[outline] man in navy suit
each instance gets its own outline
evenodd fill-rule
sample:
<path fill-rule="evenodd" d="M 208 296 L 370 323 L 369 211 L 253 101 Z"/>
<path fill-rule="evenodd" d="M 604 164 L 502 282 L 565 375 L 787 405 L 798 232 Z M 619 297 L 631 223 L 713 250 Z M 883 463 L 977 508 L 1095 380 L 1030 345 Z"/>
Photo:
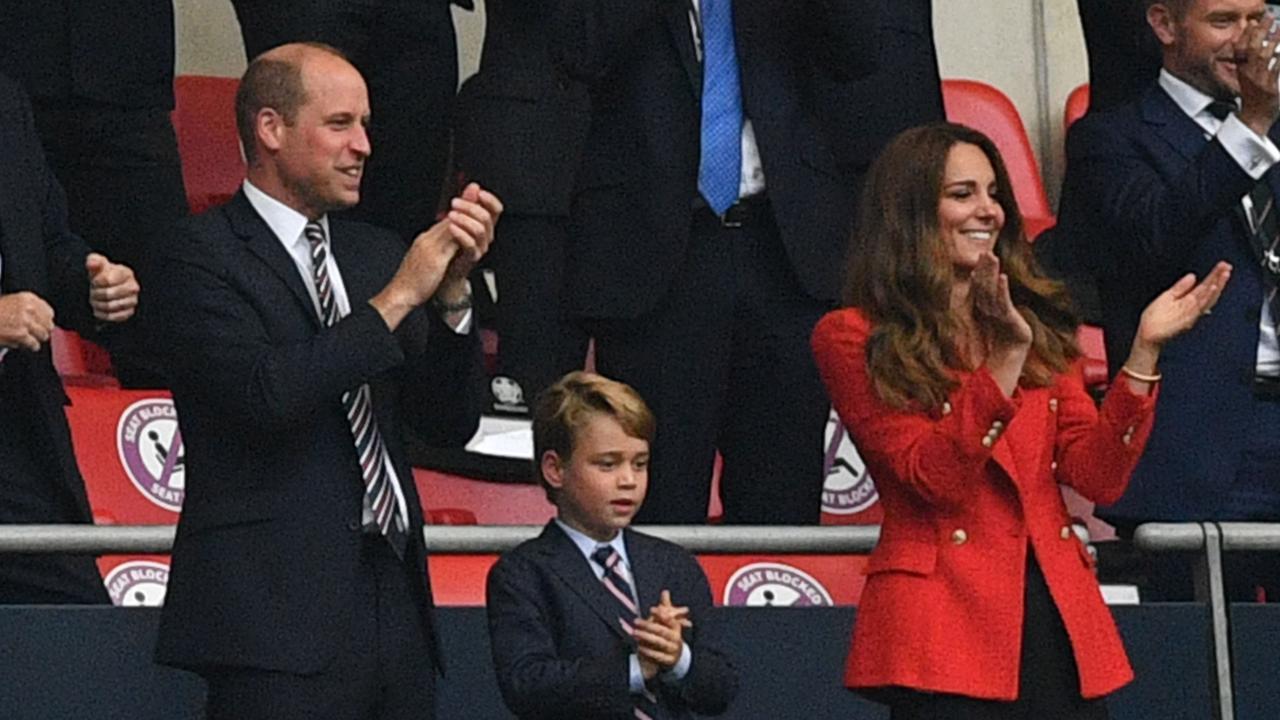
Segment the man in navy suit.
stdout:
<path fill-rule="evenodd" d="M 0 524 L 29 523 L 92 523 L 92 518 L 84 484 L 77 468 L 64 408 L 67 398 L 54 366 L 49 343 L 56 317 L 56 324 L 96 338 L 99 331 L 133 316 L 140 290 L 131 270 L 94 253 L 70 230 L 64 193 L 47 163 L 35 129 L 30 101 L 17 84 L 0 74 Z M 39 555 L 29 556 L 0 556 L 0 603 L 105 603 L 110 602 L 92 556 Z"/>
<path fill-rule="evenodd" d="M 1274 203 L 1280 180 L 1275 122 L 1280 110 L 1272 19 L 1261 0 L 1168 0 L 1150 3 L 1147 18 L 1164 51 L 1160 78 L 1135 101 L 1084 118 L 1070 132 L 1060 232 L 1074 243 L 1099 280 L 1108 355 L 1115 371 L 1136 328 L 1142 308 L 1163 287 L 1185 273 L 1203 274 L 1223 259 L 1236 268 L 1218 306 L 1190 332 L 1170 344 L 1161 359 L 1160 409 L 1146 451 L 1122 500 L 1098 514 L 1114 524 L 1123 538 L 1144 521 L 1235 520 L 1280 520 L 1280 349 L 1276 329 L 1280 306 L 1275 300 L 1280 262 L 1267 261 L 1277 251 Z M 1166 580 L 1155 583 L 1157 595 L 1181 595 L 1184 591 Z M 1275 585 L 1274 563 L 1261 579 Z"/>
<path fill-rule="evenodd" d="M 541 535 L 504 554 L 488 575 L 487 600 L 491 643 L 498 683 L 508 708 L 526 720 L 679 719 L 723 713 L 737 692 L 737 673 L 720 648 L 721 629 L 712 614 L 710 590 L 699 566 L 689 552 L 668 542 L 630 529 L 630 521 L 645 499 L 648 481 L 649 447 L 656 423 L 644 401 L 627 385 L 590 373 L 572 372 L 541 394 L 534 410 L 534 440 L 537 473 L 558 514 Z"/>
<path fill-rule="evenodd" d="M 468 272 L 488 247 L 502 205 L 474 184 L 453 201 L 449 216 L 416 237 L 408 250 L 393 232 L 332 217 L 332 212 L 358 202 L 364 160 L 370 155 L 368 94 L 359 72 L 331 47 L 309 44 L 277 47 L 250 63 L 237 94 L 238 125 L 248 161 L 247 181 L 231 203 L 185 222 L 161 259 L 157 300 L 186 450 L 187 494 L 178 528 L 157 651 L 158 662 L 197 671 L 209 682 L 208 718 L 433 718 L 434 680 L 440 660 L 425 560 L 422 509 L 401 439 L 407 423 L 431 444 L 461 445 L 473 434 L 479 414 L 479 345 L 470 325 Z"/>
<path fill-rule="evenodd" d="M 572 203 L 567 279 L 569 309 L 595 337 L 597 369 L 634 386 L 654 408 L 660 424 L 655 440 L 651 493 L 638 522 L 705 523 L 715 450 L 722 454 L 721 496 L 725 523 L 815 523 L 820 519 L 823 429 L 830 407 L 807 346 L 816 319 L 834 305 L 850 231 L 852 188 L 842 174 L 819 110 L 831 83 L 868 73 L 875 63 L 879 0 L 564 0 L 557 9 L 555 53 L 565 70 L 589 86 L 592 118 Z"/>

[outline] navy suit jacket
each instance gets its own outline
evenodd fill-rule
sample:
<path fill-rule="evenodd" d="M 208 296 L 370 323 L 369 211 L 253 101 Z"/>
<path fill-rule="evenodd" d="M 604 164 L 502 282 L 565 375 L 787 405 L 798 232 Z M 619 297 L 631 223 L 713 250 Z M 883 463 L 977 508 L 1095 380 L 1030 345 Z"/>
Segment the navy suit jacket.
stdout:
<path fill-rule="evenodd" d="M 558 71 L 551 59 L 551 20 L 556 3 L 545 0 L 488 0 L 485 5 L 486 29 L 479 71 L 465 82 L 454 106 L 454 147 L 457 165 L 468 180 L 475 180 L 502 199 L 507 217 L 514 215 L 567 216 L 590 115 L 590 104 L 586 88 Z"/>
<path fill-rule="evenodd" d="M 409 315 L 393 335 L 367 300 L 391 280 L 405 251 L 403 243 L 388 231 L 331 217 L 330 240 L 353 310 L 333 327 L 322 327 L 296 265 L 241 192 L 229 204 L 184 222 L 159 263 L 155 300 L 186 451 L 187 484 L 158 642 L 157 660 L 180 667 L 236 666 L 301 673 L 317 672 L 334 656 L 343 640 L 361 551 L 362 478 L 341 396 L 368 382 L 378 423 L 404 492 L 410 519 L 408 561 L 415 570 L 417 599 L 439 665 L 422 533 L 422 511 L 401 439 L 409 424 L 432 445 L 461 445 L 472 435 L 479 417 L 479 347 L 476 334 L 457 336 L 433 312 L 420 308 Z"/>
<path fill-rule="evenodd" d="M 577 546 L 553 521 L 539 535 L 502 556 L 488 576 L 487 599 L 491 644 L 498 682 L 507 706 L 523 720 L 633 720 L 634 700 L 629 687 L 629 658 L 635 645 L 620 627 L 616 611 L 617 601 L 610 597 Z M 674 604 L 688 606 L 693 627 L 683 633 L 693 655 L 689 673 L 676 688 L 658 682 L 656 693 L 666 717 L 675 719 L 723 712 L 737 692 L 737 672 L 719 648 L 720 629 L 711 613 L 712 603 L 708 585 L 699 565 L 685 550 L 669 542 L 627 529 L 624 538 L 642 613 L 658 603 L 661 590 L 670 590 Z"/>
<path fill-rule="evenodd" d="M 1067 168 L 1059 226 L 1099 281 L 1109 364 L 1114 372 L 1127 356 L 1143 308 L 1186 272 L 1202 277 L 1220 260 L 1231 262 L 1235 271 L 1212 315 L 1202 318 L 1192 330 L 1169 343 L 1161 354 L 1160 369 L 1164 377 L 1154 428 L 1124 498 L 1099 514 L 1118 519 L 1175 521 L 1212 518 L 1233 480 L 1249 421 L 1261 306 L 1264 294 L 1261 269 L 1251 246 L 1241 201 L 1255 183 L 1216 140 L 1205 141 L 1203 130 L 1159 86 L 1152 86 L 1138 99 L 1107 111 L 1090 114 L 1070 129 Z M 1280 191 L 1280 169 L 1273 167 L 1264 178 Z"/>
<path fill-rule="evenodd" d="M 592 117 L 572 206 L 572 237 L 568 266 L 569 309 L 584 318 L 635 319 L 654 307 L 678 272 L 690 233 L 699 162 L 702 69 L 693 44 L 688 0 L 563 0 L 556 9 L 554 54 L 566 72 L 589 85 Z M 744 114 L 752 121 L 766 176 L 767 192 L 788 258 L 802 288 L 814 298 L 833 301 L 837 296 L 852 214 L 851 187 L 840 171 L 819 111 L 830 79 L 848 79 L 871 72 L 875 62 L 879 0 L 734 0 L 733 15 Z"/>
<path fill-rule="evenodd" d="M 0 293 L 33 292 L 54 308 L 57 325 L 91 335 L 94 331 L 94 321 L 88 300 L 89 281 L 84 265 L 89 249 L 68 227 L 64 193 L 48 166 L 34 126 L 30 102 L 18 84 L 0 74 L 0 255 L 3 259 Z M 64 408 L 67 398 L 53 363 L 50 347 L 47 342 L 38 353 L 11 348 L 3 361 L 2 373 L 20 375 L 20 384 L 28 389 L 26 408 L 38 447 L 33 449 L 34 456 L 50 458 L 56 487 L 28 487 L 17 478 L 0 479 L 0 522 L 91 522 L 92 518 L 84 484 L 77 467 Z M 100 580 L 96 584 L 90 581 L 56 589 L 87 603 L 108 601 Z M 39 584 L 66 582 L 66 575 L 22 579 Z"/>

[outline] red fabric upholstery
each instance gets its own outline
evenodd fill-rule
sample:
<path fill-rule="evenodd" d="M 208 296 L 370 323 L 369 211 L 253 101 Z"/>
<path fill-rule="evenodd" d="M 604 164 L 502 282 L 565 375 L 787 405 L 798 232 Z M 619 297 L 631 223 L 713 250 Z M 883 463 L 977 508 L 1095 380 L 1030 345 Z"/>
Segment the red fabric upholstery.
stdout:
<path fill-rule="evenodd" d="M 89 341 L 83 339 L 75 332 L 55 327 L 51 341 L 51 347 L 55 367 L 65 383 L 77 385 L 97 387 L 119 385 L 115 379 L 109 355 L 105 349 Z"/>
<path fill-rule="evenodd" d="M 175 81 L 175 108 L 172 117 L 177 137 L 188 201 L 193 215 L 228 201 L 237 190 L 246 173 L 240 151 L 234 111 L 234 100 L 239 80 L 235 78 L 189 75 L 179 75 Z"/>

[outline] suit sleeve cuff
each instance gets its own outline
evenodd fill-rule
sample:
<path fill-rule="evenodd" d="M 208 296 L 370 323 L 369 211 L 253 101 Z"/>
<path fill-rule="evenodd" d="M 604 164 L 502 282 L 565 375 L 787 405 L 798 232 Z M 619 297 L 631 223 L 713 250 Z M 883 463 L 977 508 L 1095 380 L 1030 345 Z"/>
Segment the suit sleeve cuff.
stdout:
<path fill-rule="evenodd" d="M 646 688 L 644 679 L 639 662 L 638 655 L 632 653 L 629 657 L 629 685 L 631 693 L 636 694 L 640 694 L 644 692 Z"/>
<path fill-rule="evenodd" d="M 1259 180 L 1274 165 L 1280 161 L 1280 151 L 1268 137 L 1257 135 L 1233 114 L 1228 116 L 1219 130 L 1216 137 L 1231 158 L 1254 180 Z"/>

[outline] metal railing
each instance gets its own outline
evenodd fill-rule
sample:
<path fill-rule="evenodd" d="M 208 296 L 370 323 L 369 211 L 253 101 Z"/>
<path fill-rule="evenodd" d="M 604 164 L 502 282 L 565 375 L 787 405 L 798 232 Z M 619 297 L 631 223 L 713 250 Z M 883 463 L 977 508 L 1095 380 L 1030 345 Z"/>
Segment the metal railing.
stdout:
<path fill-rule="evenodd" d="M 873 549 L 879 537 L 879 526 L 778 527 L 774 526 L 642 526 L 637 529 L 673 542 L 697 554 L 865 554 Z M 174 525 L 110 526 L 74 525 L 0 525 L 0 554 L 37 554 L 42 553 L 95 554 L 169 553 L 176 533 Z M 435 525 L 426 527 L 424 534 L 428 551 L 435 554 L 486 554 L 504 552 L 543 531 L 539 525 L 497 526 L 454 526 Z"/>
<path fill-rule="evenodd" d="M 1139 526 L 1134 532 L 1134 544 L 1141 551 L 1153 553 L 1198 553 L 1194 571 L 1197 599 L 1207 602 L 1210 610 L 1214 684 L 1216 691 L 1215 720 L 1235 720 L 1235 702 L 1231 662 L 1230 605 L 1227 597 L 1223 566 L 1223 553 L 1235 551 L 1252 552 L 1280 552 L 1280 524 L 1223 522 L 1201 522 L 1197 523 L 1152 523 Z"/>

